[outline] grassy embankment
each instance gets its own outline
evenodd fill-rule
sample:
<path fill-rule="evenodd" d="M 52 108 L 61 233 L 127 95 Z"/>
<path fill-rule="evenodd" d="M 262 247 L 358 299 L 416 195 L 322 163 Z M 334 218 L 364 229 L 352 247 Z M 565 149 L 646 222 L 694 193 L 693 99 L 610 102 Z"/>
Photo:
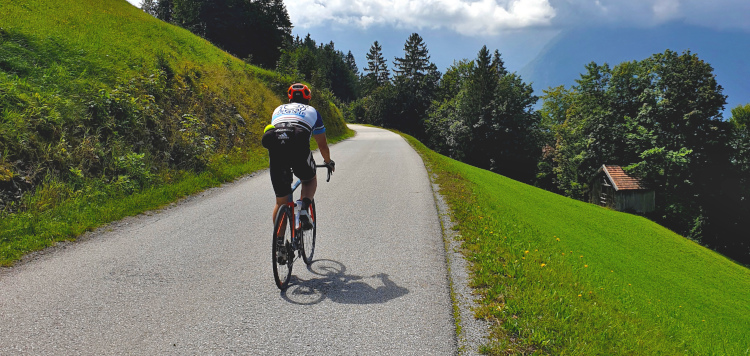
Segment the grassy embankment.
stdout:
<path fill-rule="evenodd" d="M 281 103 L 284 90 L 294 79 L 248 65 L 183 29 L 158 21 L 123 0 L 0 0 L 0 193 L 0 265 L 9 265 L 26 253 L 52 245 L 56 241 L 70 239 L 105 223 L 167 204 L 177 199 L 267 166 L 266 151 L 259 144 L 260 135 L 274 107 Z M 352 134 L 346 127 L 341 114 L 325 93 L 318 92 L 313 103 L 324 115 L 330 138 L 335 141 Z"/>
<path fill-rule="evenodd" d="M 492 342 L 483 349 L 490 354 L 611 355 L 750 355 L 750 270 L 727 259 L 644 218 L 614 211 L 556 195 L 450 159 L 432 152 L 417 141 L 408 138 L 422 155 L 429 170 L 436 175 L 442 194 L 446 196 L 466 253 L 473 266 L 473 285 L 482 296 L 482 305 L 476 312 L 476 316 L 492 321 Z"/>

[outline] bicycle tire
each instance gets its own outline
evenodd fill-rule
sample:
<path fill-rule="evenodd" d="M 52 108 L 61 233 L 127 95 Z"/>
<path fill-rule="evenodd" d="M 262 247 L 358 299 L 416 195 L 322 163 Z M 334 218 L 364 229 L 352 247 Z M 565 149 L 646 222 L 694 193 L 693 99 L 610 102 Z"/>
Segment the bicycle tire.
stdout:
<path fill-rule="evenodd" d="M 309 231 L 300 234 L 302 246 L 302 257 L 304 262 L 309 266 L 313 261 L 313 257 L 315 249 L 316 239 L 316 233 L 317 223 L 316 225 L 317 212 L 315 208 L 315 203 L 313 199 L 308 209 L 309 214 L 313 224 L 313 228 Z"/>
<path fill-rule="evenodd" d="M 274 226 L 272 242 L 272 261 L 274 277 L 277 287 L 282 290 L 286 289 L 291 276 L 294 257 L 293 250 L 291 246 L 293 225 L 290 221 L 291 214 L 290 209 L 286 206 L 282 206 L 279 210 L 276 217 Z M 279 251 L 286 255 L 286 260 L 279 258 Z"/>

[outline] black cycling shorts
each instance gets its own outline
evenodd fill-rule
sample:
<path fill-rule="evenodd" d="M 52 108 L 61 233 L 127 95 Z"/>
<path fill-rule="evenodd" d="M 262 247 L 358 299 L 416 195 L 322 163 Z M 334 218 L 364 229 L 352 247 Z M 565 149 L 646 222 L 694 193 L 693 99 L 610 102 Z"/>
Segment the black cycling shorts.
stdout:
<path fill-rule="evenodd" d="M 316 174 L 315 162 L 309 145 L 310 131 L 301 127 L 289 124 L 279 124 L 273 129 L 268 130 L 263 136 L 262 141 L 263 146 L 268 149 L 271 180 L 276 197 L 283 197 L 292 193 L 291 186 L 294 175 L 304 182 L 312 180 Z"/>

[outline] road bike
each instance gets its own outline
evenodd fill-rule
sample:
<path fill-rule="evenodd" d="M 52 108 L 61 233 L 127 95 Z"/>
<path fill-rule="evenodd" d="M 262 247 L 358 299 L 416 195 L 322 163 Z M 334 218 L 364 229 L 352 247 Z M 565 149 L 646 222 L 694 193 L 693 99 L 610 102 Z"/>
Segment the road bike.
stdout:
<path fill-rule="evenodd" d="M 299 179 L 293 186 L 287 203 L 279 208 L 275 219 L 272 243 L 272 261 L 274 277 L 277 287 L 282 290 L 286 289 L 290 279 L 294 261 L 300 256 L 308 266 L 312 263 L 315 249 L 317 222 L 317 212 L 314 199 L 309 206 L 308 210 L 312 225 L 312 229 L 304 231 L 299 220 L 299 208 L 293 198 L 294 191 L 302 184 Z M 316 168 L 328 168 L 328 173 L 326 182 L 330 181 L 332 170 L 329 165 L 316 165 Z"/>

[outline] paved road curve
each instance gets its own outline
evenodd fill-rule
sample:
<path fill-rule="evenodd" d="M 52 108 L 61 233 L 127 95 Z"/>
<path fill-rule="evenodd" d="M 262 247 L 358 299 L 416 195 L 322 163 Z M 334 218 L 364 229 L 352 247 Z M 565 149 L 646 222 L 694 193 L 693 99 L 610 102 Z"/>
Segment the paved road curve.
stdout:
<path fill-rule="evenodd" d="M 328 354 L 439 355 L 456 353 L 455 329 L 449 295 L 444 248 L 430 184 L 421 159 L 402 138 L 387 131 L 357 126 L 358 136 L 331 147 L 338 169 L 330 183 L 320 182 L 316 201 L 319 212 L 318 241 L 314 263 L 309 271 L 299 259 L 294 270 L 293 285 L 283 294 L 275 287 L 271 270 L 270 249 L 272 192 L 267 172 L 215 189 L 164 211 L 120 222 L 105 232 L 12 269 L 0 270 L 0 355 L 17 354 L 270 354 Z"/>

